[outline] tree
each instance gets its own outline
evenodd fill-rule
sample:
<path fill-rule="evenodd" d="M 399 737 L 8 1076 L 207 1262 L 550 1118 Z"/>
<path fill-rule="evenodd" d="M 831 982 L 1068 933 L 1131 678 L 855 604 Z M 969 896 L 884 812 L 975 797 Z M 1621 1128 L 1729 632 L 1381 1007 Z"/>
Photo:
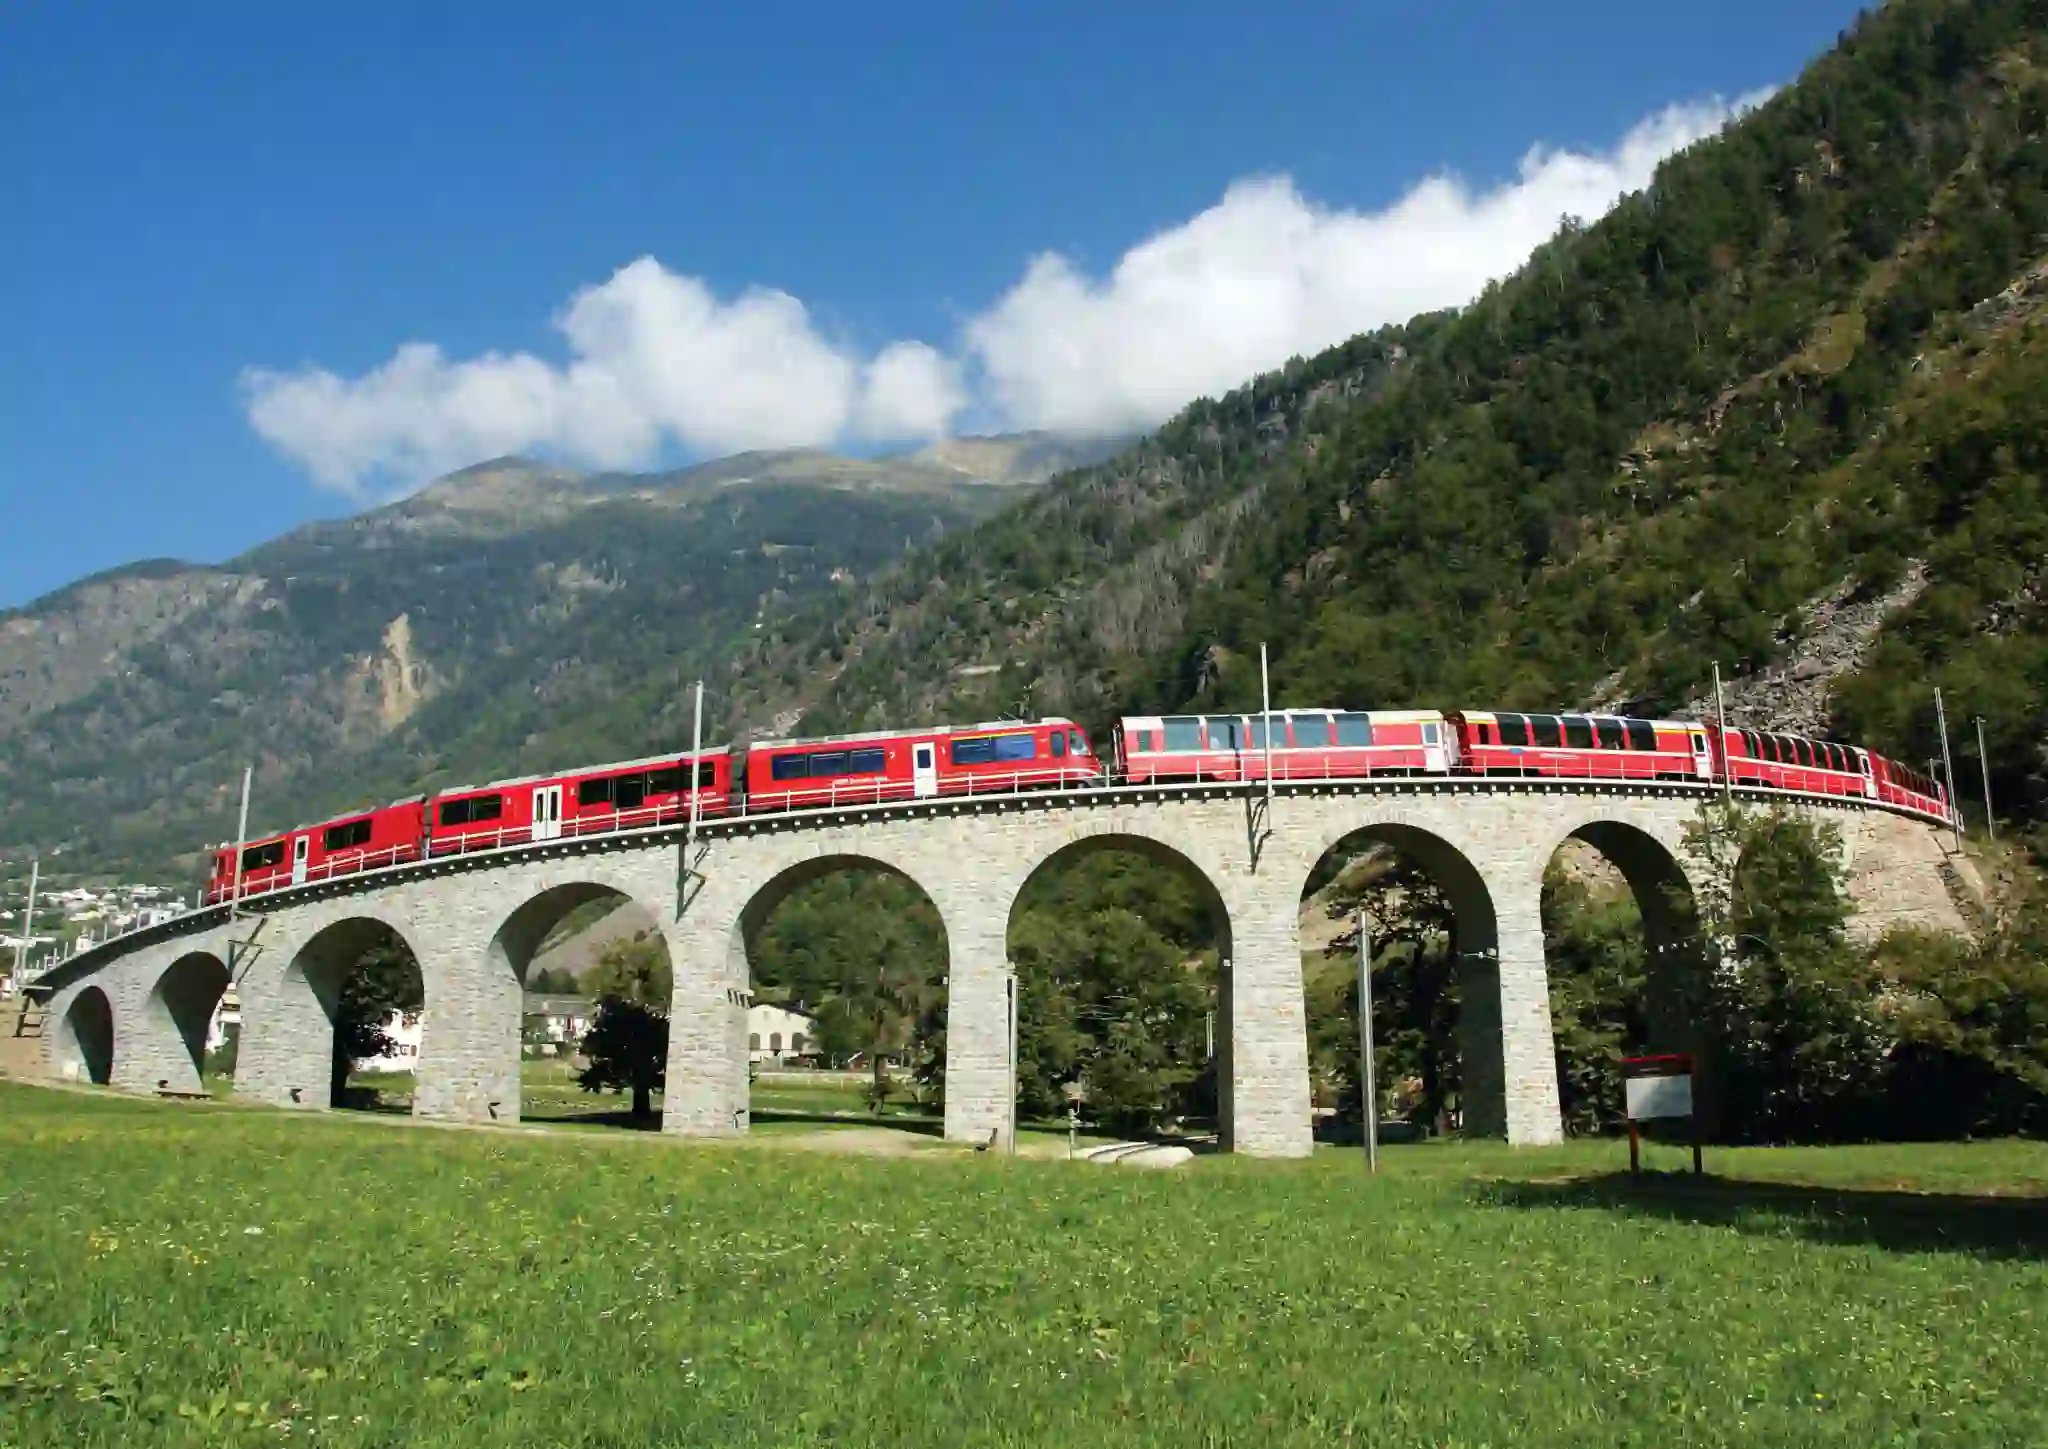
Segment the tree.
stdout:
<path fill-rule="evenodd" d="M 566 968 L 542 968 L 531 976 L 525 984 L 525 989 L 533 993 L 547 995 L 580 995 L 584 987 L 575 974 Z"/>
<path fill-rule="evenodd" d="M 347 1080 L 355 1061 L 388 1056 L 395 1044 L 383 1028 L 393 1015 L 418 1014 L 424 1007 L 423 984 L 419 968 L 407 943 L 395 935 L 365 951 L 345 973 L 333 1015 L 334 1026 L 330 1078 L 330 1104 L 343 1105 Z"/>
<path fill-rule="evenodd" d="M 663 943 L 656 937 L 638 936 L 611 940 L 601 950 L 584 986 L 598 1004 L 597 1014 L 580 1047 L 587 1064 L 577 1076 L 584 1091 L 631 1090 L 633 1117 L 644 1120 L 653 1117 L 652 1094 L 664 1085 L 669 1039 L 669 1011 L 672 994 L 672 969 Z"/>
<path fill-rule="evenodd" d="M 1687 829 L 1688 847 L 1706 866 L 1694 883 L 1701 925 L 1720 953 L 1707 987 L 1704 1025 L 1720 1132 L 1740 1140 L 1790 1141 L 1864 1135 L 1872 1126 L 1871 1109 L 1881 1095 L 1888 1042 L 1879 1013 L 1880 982 L 1870 956 L 1849 944 L 1840 830 L 1782 810 L 1760 812 L 1713 803 Z"/>
<path fill-rule="evenodd" d="M 1898 1038 L 1891 1060 L 1890 1121 L 1903 1136 L 1948 1138 L 1961 1133 L 2048 1133 L 2048 892 L 2034 883 L 2021 886 L 1976 939 L 1911 928 L 1894 929 L 1878 942 L 1873 955 L 1886 989 L 1887 1017 Z"/>

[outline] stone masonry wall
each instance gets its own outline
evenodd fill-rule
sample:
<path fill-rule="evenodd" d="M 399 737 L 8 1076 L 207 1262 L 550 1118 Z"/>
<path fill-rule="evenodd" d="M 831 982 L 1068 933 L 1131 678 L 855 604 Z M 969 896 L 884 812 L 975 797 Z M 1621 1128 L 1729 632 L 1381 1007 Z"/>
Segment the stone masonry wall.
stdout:
<path fill-rule="evenodd" d="M 726 822 L 704 832 L 690 879 L 674 838 L 596 838 L 503 857 L 474 857 L 397 875 L 339 882 L 259 903 L 264 914 L 60 970 L 40 1062 L 49 1076 L 79 1073 L 80 1045 L 61 1027 L 82 991 L 105 989 L 114 1024 L 113 1085 L 129 1092 L 197 1086 L 188 1002 L 166 996 L 166 972 L 196 951 L 226 962 L 234 937 L 244 1023 L 236 1092 L 280 1107 L 326 1106 L 331 1000 L 339 965 L 386 929 L 406 939 L 421 963 L 426 1009 L 415 1112 L 425 1117 L 506 1122 L 518 1119 L 520 980 L 541 934 L 572 903 L 609 890 L 629 896 L 659 924 L 675 970 L 664 1128 L 679 1135 L 725 1136 L 747 1130 L 748 931 L 799 881 L 856 862 L 900 873 L 928 895 L 945 927 L 949 960 L 945 1136 L 955 1141 L 1003 1142 L 1014 1130 L 1009 1034 L 1007 929 L 1017 896 L 1033 873 L 1064 852 L 1123 847 L 1181 863 L 1208 885 L 1228 944 L 1218 1048 L 1225 1145 L 1253 1156 L 1305 1156 L 1313 1145 L 1298 909 L 1309 874 L 1327 851 L 1362 832 L 1408 850 L 1445 885 L 1455 908 L 1466 995 L 1465 1068 L 1468 1125 L 1526 1144 L 1562 1136 L 1539 908 L 1543 869 L 1568 836 L 1590 840 L 1637 882 L 1686 879 L 1683 829 L 1699 808 L 1698 794 L 1551 790 L 1538 783 L 1412 782 L 1399 788 L 1330 786 L 1281 791 L 1270 803 L 1247 793 L 1123 790 L 1093 795 L 936 802 L 837 815 Z M 1961 926 L 1940 876 L 1943 852 L 1927 826 L 1878 811 L 1813 806 L 1842 825 L 1860 918 Z"/>

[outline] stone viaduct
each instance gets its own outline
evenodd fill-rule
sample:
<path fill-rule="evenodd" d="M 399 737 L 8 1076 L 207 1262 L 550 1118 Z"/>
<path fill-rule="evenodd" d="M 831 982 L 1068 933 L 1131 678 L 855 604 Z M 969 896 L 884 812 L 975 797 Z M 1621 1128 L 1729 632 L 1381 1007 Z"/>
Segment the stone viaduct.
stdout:
<path fill-rule="evenodd" d="M 100 945 L 45 976 L 47 1028 L 29 1070 L 140 1093 L 198 1089 L 201 1048 L 232 963 L 244 1015 L 235 1094 L 281 1107 L 326 1108 L 334 1005 L 347 967 L 387 930 L 408 942 L 421 967 L 426 1008 L 414 1113 L 425 1117 L 511 1123 L 520 1116 L 521 979 L 548 929 L 577 904 L 614 891 L 642 904 L 661 924 L 675 979 L 663 1130 L 688 1136 L 722 1136 L 747 1130 L 748 941 L 776 904 L 805 879 L 852 864 L 896 872 L 924 891 L 945 927 L 949 955 L 944 1134 L 957 1141 L 1003 1140 L 1013 1129 L 1006 934 L 1017 896 L 1035 871 L 1074 852 L 1127 848 L 1176 864 L 1201 882 L 1225 946 L 1217 1040 L 1222 1141 L 1228 1150 L 1278 1158 L 1309 1153 L 1312 1121 L 1298 912 L 1311 871 L 1340 842 L 1377 838 L 1411 855 L 1445 888 L 1456 912 L 1467 1127 L 1525 1145 L 1558 1141 L 1561 1127 L 1539 901 L 1545 865 L 1570 837 L 1607 856 L 1636 890 L 1652 945 L 1674 960 L 1688 928 L 1670 902 L 1697 875 L 1683 833 L 1713 790 L 1700 785 L 1410 779 L 1282 784 L 1269 802 L 1262 785 L 1131 787 L 944 799 L 704 822 L 687 870 L 681 829 L 583 837 L 407 865 L 268 894 L 245 903 L 237 921 L 219 907 Z M 1857 801 L 1789 801 L 1841 827 L 1856 905 L 1871 929 L 1906 918 L 1960 929 L 1933 825 Z M 1675 1041 L 1684 1025 L 1656 1019 L 1652 1030 Z"/>

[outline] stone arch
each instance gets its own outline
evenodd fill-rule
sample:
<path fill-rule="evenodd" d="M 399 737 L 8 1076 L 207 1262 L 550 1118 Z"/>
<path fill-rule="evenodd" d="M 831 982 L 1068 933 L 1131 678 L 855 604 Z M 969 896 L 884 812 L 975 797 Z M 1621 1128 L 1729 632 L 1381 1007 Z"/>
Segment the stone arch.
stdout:
<path fill-rule="evenodd" d="M 1700 1053 L 1708 957 L 1700 935 L 1692 873 L 1700 864 L 1689 856 L 1680 833 L 1659 819 L 1634 820 L 1603 815 L 1580 820 L 1548 840 L 1531 861 L 1547 880 L 1543 898 L 1545 979 L 1555 993 L 1569 968 L 1559 949 L 1573 938 L 1557 934 L 1570 920 L 1547 884 L 1550 867 L 1575 844 L 1583 847 L 1620 878 L 1639 920 L 1642 981 L 1640 991 L 1576 998 L 1579 1024 L 1618 1034 L 1623 1053 Z M 1619 1108 L 1619 1084 L 1602 1055 L 1563 1045 L 1557 1050 L 1560 1108 L 1582 1130 Z M 1616 918 L 1599 914 L 1600 903 L 1613 901 L 1611 878 L 1603 884 L 1598 865 L 1582 857 L 1557 884 L 1564 891 L 1576 884 L 1582 903 L 1595 909 L 1578 919 L 1602 933 L 1612 932 Z M 1627 950 L 1626 936 L 1605 936 L 1604 952 Z M 1614 958 L 1609 955 L 1600 970 L 1610 969 Z"/>
<path fill-rule="evenodd" d="M 1340 820 L 1325 832 L 1295 878 L 1292 898 L 1297 910 L 1317 872 L 1331 855 L 1343 847 L 1373 842 L 1388 846 L 1415 863 L 1445 895 L 1452 916 L 1451 949 L 1458 992 L 1457 1040 L 1463 1132 L 1469 1136 L 1499 1136 L 1510 1130 L 1501 987 L 1501 906 L 1472 845 L 1434 826 L 1396 818 L 1358 821 Z"/>
<path fill-rule="evenodd" d="M 526 894 L 501 919 L 484 947 L 482 979 L 476 985 L 481 997 L 466 1026 L 464 1045 L 483 1059 L 484 1073 L 490 1080 L 488 1110 L 491 1120 L 518 1120 L 526 1114 L 522 1048 L 523 996 L 551 934 L 577 909 L 603 900 L 616 900 L 627 918 L 617 923 L 618 935 L 649 936 L 673 965 L 673 955 L 659 915 L 630 889 L 597 876 L 544 885 Z M 583 1116 L 581 1107 L 570 1109 L 573 1115 Z"/>
<path fill-rule="evenodd" d="M 846 848 L 830 848 L 784 863 L 751 886 L 733 920 L 724 942 L 725 979 L 739 991 L 744 1003 L 751 1003 L 756 979 L 755 956 L 761 933 L 779 909 L 804 887 L 841 872 L 862 872 L 883 875 L 909 886 L 937 919 L 945 962 L 937 984 L 950 1007 L 952 999 L 950 984 L 957 962 L 955 918 L 959 907 L 918 877 L 910 862 L 868 840 Z M 732 1049 L 746 1059 L 754 1048 L 747 1027 L 747 1013 L 743 1008 L 732 1015 Z M 948 1121 L 955 1115 L 951 1023 L 949 1019 L 947 1072 L 944 1088 Z M 733 1109 L 737 1125 L 745 1126 L 752 1118 L 751 1090 Z"/>
<path fill-rule="evenodd" d="M 592 902 L 615 897 L 647 917 L 653 930 L 659 931 L 660 917 L 627 888 L 602 881 L 585 879 L 548 886 L 526 897 L 500 921 L 486 948 L 488 968 L 493 976 L 508 975 L 523 988 L 537 952 L 555 926 L 573 911 Z"/>
<path fill-rule="evenodd" d="M 200 1090 L 203 1084 L 204 1054 L 214 1014 L 232 981 L 227 965 L 211 951 L 193 950 L 179 956 L 156 979 L 145 1002 L 143 1030 L 149 1034 L 160 1060 L 152 1064 L 158 1073 L 151 1084 L 181 1091 Z"/>
<path fill-rule="evenodd" d="M 85 985 L 73 998 L 65 1010 L 62 1029 L 58 1039 L 60 1077 L 68 1079 L 84 1079 L 98 1085 L 106 1085 L 111 1081 L 116 1043 L 114 1018 L 111 1003 L 105 991 L 97 985 Z"/>
<path fill-rule="evenodd" d="M 421 1061 L 428 1059 L 423 1026 L 436 1007 L 437 983 L 409 933 L 380 913 L 368 911 L 334 920 L 314 931 L 296 948 L 284 968 L 270 1010 L 289 1014 L 292 1028 L 306 1037 L 293 1063 L 297 1079 L 288 1088 L 289 1103 L 301 1106 L 333 1106 L 334 1029 L 342 992 L 352 968 L 371 948 L 394 939 L 411 953 L 419 967 L 424 1001 Z M 419 1092 L 415 1094 L 414 1112 L 422 1116 Z"/>
<path fill-rule="evenodd" d="M 1214 1060 L 1195 1066 L 1208 1080 L 1197 1082 L 1198 1096 L 1212 1096 L 1219 1136 L 1227 1142 L 1234 1136 L 1232 993 L 1235 942 L 1232 912 L 1213 871 L 1205 867 L 1184 841 L 1168 842 L 1173 833 L 1112 826 L 1070 832 L 1068 837 L 1033 858 L 1021 872 L 1003 910 L 1004 954 L 1010 977 L 1005 989 L 1020 991 L 1012 939 L 1021 903 L 1032 885 L 1048 871 L 1097 855 L 1132 855 L 1173 873 L 1194 886 L 1198 903 L 1206 916 L 1218 956 L 1214 1000 Z M 1203 1101 L 1191 1115 L 1206 1116 L 1211 1106 Z M 1013 1109 L 1019 1086 L 1011 1080 Z"/>

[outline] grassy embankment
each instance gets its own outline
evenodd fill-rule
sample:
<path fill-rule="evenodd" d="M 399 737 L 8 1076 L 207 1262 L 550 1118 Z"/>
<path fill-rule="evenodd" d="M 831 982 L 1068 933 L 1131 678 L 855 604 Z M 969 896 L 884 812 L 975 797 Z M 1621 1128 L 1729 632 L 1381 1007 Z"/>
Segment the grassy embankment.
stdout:
<path fill-rule="evenodd" d="M 1322 1443 L 1353 1437 L 1387 1445 L 2048 1443 L 2048 1148 L 2029 1144 L 1713 1153 L 1714 1183 L 1614 1181 L 1624 1150 L 1609 1142 L 1530 1152 L 1453 1145 L 1390 1150 L 1382 1179 L 1365 1181 L 1355 1150 L 1288 1165 L 1209 1158 L 1166 1174 L 928 1153 L 913 1161 L 669 1144 L 633 1134 L 549 1136 L 436 1131 L 0 1086 L 0 1446 L 304 1442 L 347 1445 L 658 1444 Z"/>

